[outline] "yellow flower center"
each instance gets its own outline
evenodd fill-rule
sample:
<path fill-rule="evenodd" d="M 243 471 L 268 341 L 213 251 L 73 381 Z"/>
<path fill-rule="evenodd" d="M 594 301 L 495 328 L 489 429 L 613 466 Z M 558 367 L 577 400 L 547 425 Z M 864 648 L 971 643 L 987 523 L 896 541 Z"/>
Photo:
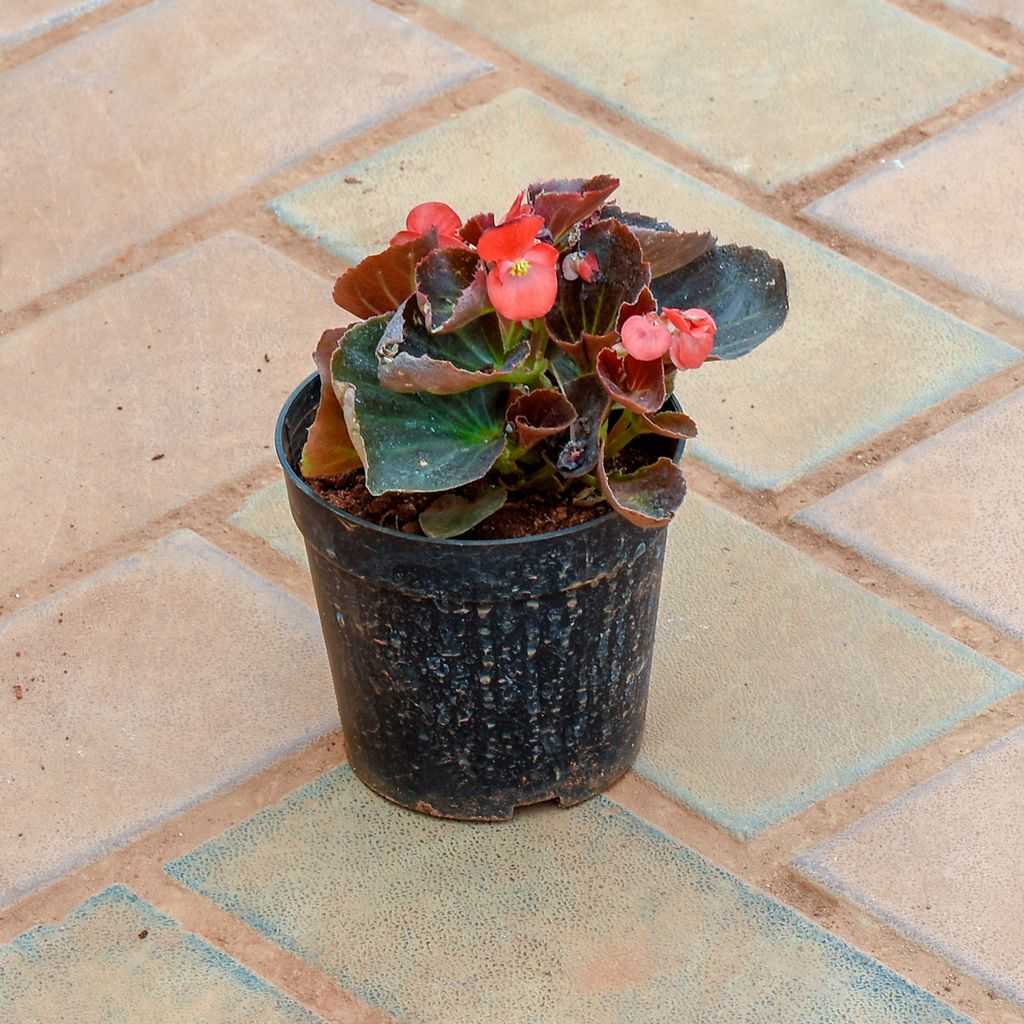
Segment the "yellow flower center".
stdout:
<path fill-rule="evenodd" d="M 516 276 L 525 276 L 530 270 L 530 262 L 524 258 L 521 258 L 513 263 L 509 271 L 512 274 Z"/>

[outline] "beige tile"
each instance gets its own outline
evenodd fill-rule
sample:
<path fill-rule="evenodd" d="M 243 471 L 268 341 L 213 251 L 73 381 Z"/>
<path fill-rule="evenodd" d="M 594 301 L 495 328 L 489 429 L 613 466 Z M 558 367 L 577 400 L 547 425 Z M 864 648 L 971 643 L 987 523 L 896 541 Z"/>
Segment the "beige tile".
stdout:
<path fill-rule="evenodd" d="M 483 71 L 486 66 L 368 0 L 291 0 L 286 4 L 252 0 L 157 0 L 0 77 L 0 123 L 3 127 L 3 160 L 0 164 L 0 249 L 3 255 L 0 309 L 9 309 L 105 263 L 131 243 L 145 239 L 328 144 L 358 133 Z"/>
<path fill-rule="evenodd" d="M 6 0 L 0 6 L 0 49 L 14 45 L 73 20 L 85 13 L 103 5 L 108 0 L 80 0 L 73 2 L 66 0 Z"/>
<path fill-rule="evenodd" d="M 1024 787 L 1024 729 L 964 760 L 799 859 L 798 866 L 821 883 L 872 910 L 920 943 L 939 952 L 1024 1008 Z"/>
<path fill-rule="evenodd" d="M 1020 470 L 1020 453 L 1024 451 L 1024 393 L 1018 392 L 952 427 L 838 491 L 798 515 L 797 519 L 924 585 L 954 603 L 1024 641 L 1024 478 Z"/>
<path fill-rule="evenodd" d="M 4 810 L 0 825 L 0 906 L 79 865 L 333 728 L 338 721 L 317 615 L 191 532 L 183 531 L 0 623 L 0 785 Z"/>
<path fill-rule="evenodd" d="M 514 4 L 460 0 L 427 0 L 432 6 L 468 24 L 526 59 L 547 69 L 636 120 L 766 188 L 793 181 L 875 143 L 1009 72 L 1008 66 L 883 0 L 816 0 L 812 3 L 780 3 L 773 0 L 686 0 L 654 0 L 625 7 L 619 0 L 521 0 Z"/>
<path fill-rule="evenodd" d="M 1021 254 L 1024 250 L 1024 176 L 1019 172 L 1024 158 L 1024 96 L 1018 96 L 928 142 L 812 205 L 808 212 L 870 244 L 929 270 L 1024 317 L 1024 277 Z"/>
<path fill-rule="evenodd" d="M 515 91 L 275 200 L 273 207 L 286 224 L 351 260 L 385 246 L 412 206 L 427 199 L 444 199 L 466 218 L 481 210 L 504 210 L 511 197 L 532 180 L 608 172 L 620 177 L 622 206 L 659 216 L 681 228 L 714 230 L 722 241 L 762 246 L 785 261 L 790 291 L 790 316 L 783 330 L 750 356 L 681 375 L 676 395 L 700 426 L 700 438 L 687 449 L 750 488 L 777 489 L 955 391 L 1020 359 L 1020 352 L 966 325 L 834 253 L 759 215 L 715 190 L 524 91 Z M 455 180 L 450 171 L 451 153 L 458 153 L 463 171 Z"/>
<path fill-rule="evenodd" d="M 0 342 L 0 372 L 6 397 L 0 408 L 0 479 L 16 484 L 16 504 L 10 505 L 0 540 L 0 586 L 16 584 L 77 556 L 263 462 L 272 463 L 274 422 L 286 396 L 313 365 L 309 354 L 323 328 L 345 318 L 330 299 L 331 284 L 249 238 L 231 235 L 217 238 L 106 289 Z"/>

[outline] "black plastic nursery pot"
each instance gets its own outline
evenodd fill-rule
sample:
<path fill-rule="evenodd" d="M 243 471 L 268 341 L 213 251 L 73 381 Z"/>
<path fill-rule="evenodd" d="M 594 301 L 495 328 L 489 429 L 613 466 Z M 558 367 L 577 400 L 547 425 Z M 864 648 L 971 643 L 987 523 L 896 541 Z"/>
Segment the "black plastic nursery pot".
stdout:
<path fill-rule="evenodd" d="M 317 495 L 297 473 L 299 457 L 319 400 L 320 380 L 314 373 L 288 398 L 277 424 L 277 451 L 284 470 L 292 515 L 305 541 L 350 764 L 359 778 L 373 790 L 400 805 L 439 817 L 486 821 L 511 819 L 515 807 L 552 799 L 568 807 L 603 791 L 630 767 L 637 753 L 644 723 L 666 535 L 665 529 L 640 529 L 613 513 L 561 531 L 501 541 L 441 540 L 400 533 L 346 514 Z"/>

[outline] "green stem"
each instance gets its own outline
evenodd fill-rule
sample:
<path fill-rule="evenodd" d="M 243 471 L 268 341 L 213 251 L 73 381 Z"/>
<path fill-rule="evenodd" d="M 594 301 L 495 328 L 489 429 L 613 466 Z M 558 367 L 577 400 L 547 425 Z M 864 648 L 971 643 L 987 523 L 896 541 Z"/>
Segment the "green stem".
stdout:
<path fill-rule="evenodd" d="M 630 410 L 624 410 L 614 427 L 610 431 L 605 442 L 605 454 L 606 458 L 612 457 L 622 450 L 631 441 L 642 432 L 640 418 Z"/>

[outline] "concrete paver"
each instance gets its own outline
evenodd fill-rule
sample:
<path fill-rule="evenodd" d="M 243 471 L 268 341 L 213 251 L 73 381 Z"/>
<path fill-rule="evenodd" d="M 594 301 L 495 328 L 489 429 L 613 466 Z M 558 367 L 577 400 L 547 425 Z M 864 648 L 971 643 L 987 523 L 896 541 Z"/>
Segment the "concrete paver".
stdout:
<path fill-rule="evenodd" d="M 312 611 L 189 531 L 180 531 L 141 555 L 129 557 L 0 623 L 0 777 L 4 810 L 0 827 L 0 906 L 98 855 L 336 727 L 337 713 L 318 620 Z"/>
<path fill-rule="evenodd" d="M 680 228 L 714 230 L 722 241 L 760 245 L 784 260 L 792 299 L 789 318 L 783 330 L 750 356 L 680 375 L 676 395 L 698 423 L 702 434 L 687 450 L 750 488 L 779 488 L 957 390 L 1021 359 L 1018 351 L 952 317 L 656 159 L 522 91 L 514 91 L 278 199 L 272 206 L 286 223 L 351 261 L 384 247 L 412 206 L 427 199 L 447 200 L 464 218 L 503 202 L 531 180 L 608 172 L 622 178 L 621 204 L 667 219 Z M 463 172 L 453 179 L 449 160 L 459 153 Z"/>
<path fill-rule="evenodd" d="M 866 906 L 924 945 L 932 947 L 985 982 L 1024 1008 L 1024 886 L 1020 885 L 1024 855 L 1024 789 L 1024 730 L 1020 730 L 961 762 L 803 856 L 797 866 L 824 885 Z"/>
<path fill-rule="evenodd" d="M 0 586 L 16 584 L 76 557 L 264 462 L 272 462 L 274 420 L 287 396 L 322 330 L 339 319 L 330 297 L 330 283 L 251 239 L 233 235 L 218 237 L 97 293 L 0 341 L 0 367 L 5 397 L 0 409 L 0 478 L 17 483 L 17 502 L 0 533 Z"/>
<path fill-rule="evenodd" d="M 0 244 L 5 269 L 0 281 L 0 309 L 11 309 L 110 260 L 132 243 L 148 238 L 334 141 L 346 138 L 483 72 L 487 66 L 368 0 L 298 0 L 285 4 L 246 0 L 160 0 L 116 20 L 0 77 L 0 119 L 4 132 L 4 159 L 0 166 Z"/>
<path fill-rule="evenodd" d="M 1024 317 L 1024 277 L 1021 273 L 1021 252 L 1024 248 L 1024 180 L 1019 172 L 1024 145 L 1024 96 L 1019 95 L 925 143 L 807 208 L 817 218 L 910 262 L 915 263 Z"/>
<path fill-rule="evenodd" d="M 80 0 L 74 3 L 67 0 L 9 0 L 0 7 L 0 49 L 12 46 L 71 21 L 90 11 L 103 5 L 108 0 Z"/>
<path fill-rule="evenodd" d="M 943 0 L 949 5 L 963 10 L 971 14 L 987 18 L 999 18 L 1024 29 L 1024 7 L 1019 0 Z"/>
<path fill-rule="evenodd" d="M 1024 686 L 1023 680 L 925 626 L 735 516 L 691 494 L 670 530 L 645 736 L 637 768 L 659 786 L 739 836 L 749 837 L 840 787 L 865 776 L 894 757 L 946 731 L 997 698 Z"/>
<path fill-rule="evenodd" d="M 231 515 L 230 522 L 244 531 L 265 541 L 281 554 L 304 567 L 308 567 L 308 561 L 302 536 L 295 525 L 289 509 L 286 488 L 283 480 L 249 496 L 235 514 Z"/>
<path fill-rule="evenodd" d="M 41 926 L 0 947 L 0 1019 L 15 1024 L 53 1024 L 58 1021 L 92 1024 L 172 1021 L 176 1024 L 318 1024 L 321 1019 L 275 991 L 263 980 L 210 945 L 187 932 L 122 886 L 114 886 L 87 901 L 58 926 Z"/>
<path fill-rule="evenodd" d="M 794 518 L 932 589 L 935 593 L 1024 641 L 1024 482 L 1016 466 L 1024 446 L 1024 392 L 1017 392 L 906 452 L 879 469 L 838 490 Z"/>
<path fill-rule="evenodd" d="M 785 1021 L 789 1024 L 875 1024 L 967 1024 L 961 1015 L 603 798 L 568 811 L 544 806 L 497 827 L 441 822 L 391 806 L 366 790 L 343 765 L 168 866 L 168 873 L 241 918 L 273 941 L 327 972 L 379 1010 L 418 1024 L 483 1024 L 528 1018 L 532 1024 L 648 1024 L 652 1021 L 734 1024 L 741 1020 Z"/>
<path fill-rule="evenodd" d="M 475 0 L 427 0 L 432 6 L 464 22 L 522 56 L 603 100 L 611 107 L 768 189 L 821 169 L 916 122 L 1005 74 L 1009 67 L 882 0 L 820 0 L 812 4 L 780 4 L 765 0 L 742 0 L 726 4 L 711 0 L 691 0 L 684 6 L 665 0 L 625 8 L 615 0 L 564 0 L 555 7 L 543 0 L 525 0 L 513 5 L 480 3 Z"/>

